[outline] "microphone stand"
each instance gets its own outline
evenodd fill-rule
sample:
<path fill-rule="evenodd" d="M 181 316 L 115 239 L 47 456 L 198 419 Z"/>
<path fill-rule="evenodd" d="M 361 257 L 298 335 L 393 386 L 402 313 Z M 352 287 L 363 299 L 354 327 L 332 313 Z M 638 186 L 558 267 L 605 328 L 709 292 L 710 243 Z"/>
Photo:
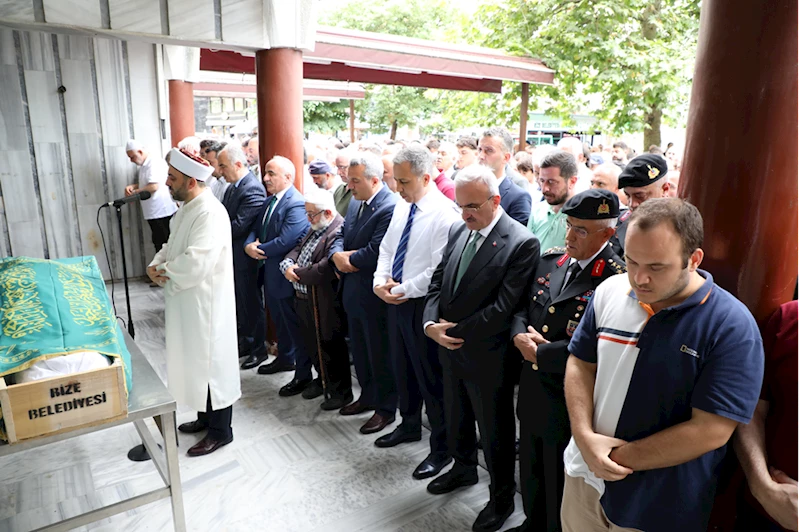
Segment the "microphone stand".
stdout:
<path fill-rule="evenodd" d="M 127 313 L 128 318 L 127 327 L 128 332 L 132 338 L 135 338 L 135 332 L 131 314 L 131 309 L 129 289 L 124 244 L 124 240 L 122 220 L 121 205 L 114 205 L 116 210 L 119 232 L 120 236 L 121 252 L 123 271 L 123 277 L 126 301 Z"/>

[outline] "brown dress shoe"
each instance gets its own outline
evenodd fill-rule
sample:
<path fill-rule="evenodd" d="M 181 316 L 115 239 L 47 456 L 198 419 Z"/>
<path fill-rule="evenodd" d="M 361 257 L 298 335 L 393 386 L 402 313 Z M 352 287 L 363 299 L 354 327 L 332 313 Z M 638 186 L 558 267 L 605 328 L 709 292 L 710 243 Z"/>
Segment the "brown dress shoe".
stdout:
<path fill-rule="evenodd" d="M 187 451 L 188 456 L 200 456 L 209 454 L 215 451 L 219 448 L 233 441 L 232 435 L 229 439 L 220 441 L 212 439 L 206 436 Z"/>
<path fill-rule="evenodd" d="M 361 434 L 370 434 L 382 431 L 387 426 L 395 421 L 395 416 L 384 416 L 376 412 L 360 429 Z"/>
<path fill-rule="evenodd" d="M 357 415 L 369 411 L 374 410 L 374 408 L 368 406 L 361 402 L 360 399 L 340 409 L 339 413 L 344 416 Z"/>

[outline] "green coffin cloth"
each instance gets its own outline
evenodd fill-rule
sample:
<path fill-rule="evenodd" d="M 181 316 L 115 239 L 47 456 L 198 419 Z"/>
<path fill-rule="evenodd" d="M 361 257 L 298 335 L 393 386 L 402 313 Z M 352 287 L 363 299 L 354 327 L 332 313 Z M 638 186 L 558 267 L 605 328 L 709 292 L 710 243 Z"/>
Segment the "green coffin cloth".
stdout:
<path fill-rule="evenodd" d="M 61 259 L 47 260 L 24 257 L 0 258 L 0 376 L 27 369 L 36 361 L 81 351 L 95 351 L 112 358 L 121 358 L 124 369 L 125 382 L 128 392 L 132 384 L 130 357 L 120 328 L 111 307 L 105 285 L 95 258 L 90 256 Z"/>

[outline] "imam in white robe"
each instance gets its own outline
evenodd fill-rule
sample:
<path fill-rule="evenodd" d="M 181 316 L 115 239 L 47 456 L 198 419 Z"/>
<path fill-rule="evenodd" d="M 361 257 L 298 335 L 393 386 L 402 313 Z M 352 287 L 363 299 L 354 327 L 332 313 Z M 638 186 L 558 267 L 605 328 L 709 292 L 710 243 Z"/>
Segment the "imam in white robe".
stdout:
<path fill-rule="evenodd" d="M 207 188 L 194 199 L 184 204 L 171 219 L 169 239 L 150 264 L 163 270 L 169 279 L 164 285 L 165 301 L 166 352 L 168 389 L 178 403 L 187 405 L 200 412 L 205 412 L 209 388 L 212 410 L 219 410 L 232 405 L 241 395 L 238 355 L 231 228 L 225 208 Z"/>

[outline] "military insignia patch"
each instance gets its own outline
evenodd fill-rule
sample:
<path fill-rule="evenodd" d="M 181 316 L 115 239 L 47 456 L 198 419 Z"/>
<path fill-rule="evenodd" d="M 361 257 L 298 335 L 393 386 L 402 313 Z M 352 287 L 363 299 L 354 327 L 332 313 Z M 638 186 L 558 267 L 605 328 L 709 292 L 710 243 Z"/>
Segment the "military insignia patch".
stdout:
<path fill-rule="evenodd" d="M 578 325 L 578 321 L 570 320 L 567 322 L 566 333 L 569 337 L 572 337 Z"/>
<path fill-rule="evenodd" d="M 660 170 L 647 164 L 648 171 L 648 175 L 649 179 L 653 179 L 657 178 L 660 174 Z"/>
<path fill-rule="evenodd" d="M 591 273 L 592 277 L 597 277 L 601 276 L 604 270 L 605 266 L 605 260 L 603 259 L 599 259 L 599 260 L 595 262 Z"/>
<path fill-rule="evenodd" d="M 557 266 L 559 267 L 563 266 L 564 263 L 569 260 L 569 256 L 568 254 L 564 254 L 557 262 Z"/>
<path fill-rule="evenodd" d="M 593 296 L 594 290 L 590 290 L 580 295 L 575 297 L 576 300 L 584 302 L 588 302 L 591 298 Z"/>
<path fill-rule="evenodd" d="M 546 279 L 549 279 L 550 277 L 550 273 L 548 273 L 547 272 Z"/>
<path fill-rule="evenodd" d="M 597 210 L 597 214 L 609 214 L 610 212 L 610 208 L 608 204 L 607 204 L 605 200 L 603 200 L 601 206 L 600 204 Z"/>
<path fill-rule="evenodd" d="M 538 284 L 544 284 L 546 280 L 544 277 L 539 277 L 537 280 Z"/>

